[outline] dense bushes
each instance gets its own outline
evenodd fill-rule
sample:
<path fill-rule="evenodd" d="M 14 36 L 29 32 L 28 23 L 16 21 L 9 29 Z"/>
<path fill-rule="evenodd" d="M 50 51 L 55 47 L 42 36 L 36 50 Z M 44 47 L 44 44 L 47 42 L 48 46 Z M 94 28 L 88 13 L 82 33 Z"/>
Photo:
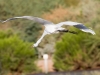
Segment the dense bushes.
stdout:
<path fill-rule="evenodd" d="M 52 9 L 53 9 L 60 5 L 60 0 L 51 1 L 49 0 L 40 0 L 42 1 L 38 0 L 29 0 L 31 1 L 25 0 L 26 1 L 20 0 L 9 0 L 9 1 L 7 0 L 3 1 L 5 0 L 0 0 L 0 9 L 3 11 L 0 11 L 0 14 L 1 14 L 0 17 L 1 20 L 5 20 L 5 19 L 17 16 L 25 16 L 23 15 L 35 16 L 39 17 L 44 13 L 51 10 Z M 31 21 L 25 20 L 19 19 L 21 20 L 15 20 L 17 21 L 9 22 L 11 23 L 7 25 L 13 25 L 11 26 L 16 32 L 20 33 L 20 37 L 24 40 L 27 41 L 31 41 L 31 42 L 36 40 L 39 34 L 39 31 L 41 31 L 41 29 L 40 25 L 35 23 Z"/>
<path fill-rule="evenodd" d="M 15 72 L 17 73 L 30 72 L 36 71 L 35 72 L 37 71 L 36 64 L 35 66 L 34 62 L 36 59 L 36 57 L 34 49 L 32 48 L 31 47 L 32 44 L 31 44 L 27 42 L 25 42 L 21 40 L 20 39 L 17 35 L 13 35 L 10 31 L 6 32 L 4 32 L 0 31 L 0 61 L 1 67 L 0 65 L 2 73 L 4 73 L 4 74 L 9 72 L 14 73 L 12 72 L 16 73 Z"/>
<path fill-rule="evenodd" d="M 99 23 L 100 25 L 100 20 L 99 16 L 100 14 L 100 10 L 98 10 L 99 6 L 98 2 L 91 0 L 88 1 L 88 6 L 87 3 L 86 5 L 87 1 L 85 1 L 85 5 L 82 1 L 83 4 L 79 7 L 83 9 L 81 11 L 80 9 L 80 14 L 76 15 L 74 19 L 75 20 L 80 21 L 78 22 L 82 22 L 87 26 L 91 28 L 93 28 L 93 29 L 96 33 L 96 35 L 92 35 L 85 33 L 79 31 L 78 35 L 66 34 L 63 35 L 61 41 L 57 42 L 56 46 L 56 50 L 54 54 L 54 65 L 55 69 L 59 71 L 74 70 L 92 69 L 96 68 L 100 68 L 100 27 Z M 86 11 L 89 9 L 85 7 L 90 7 L 89 10 L 90 8 L 93 10 Z M 95 6 L 94 7 L 94 8 L 91 7 Z M 96 5 L 97 7 L 97 8 L 95 7 Z"/>
<path fill-rule="evenodd" d="M 72 70 L 76 70 L 91 69 L 100 67 L 100 46 L 99 48 L 100 44 L 100 41 L 99 36 L 94 36 L 87 34 L 83 33 L 79 32 L 81 33 L 78 33 L 78 35 L 74 35 L 68 34 L 63 35 L 62 40 L 57 43 L 56 46 L 56 51 L 54 57 L 55 62 L 54 65 L 56 69 L 60 71 Z"/>
<path fill-rule="evenodd" d="M 99 58 L 100 54 L 100 40 L 99 42 L 100 33 L 99 35 L 100 29 L 100 19 L 99 17 L 100 13 L 100 9 L 99 11 L 100 3 L 99 4 L 98 0 L 81 0 L 83 1 L 77 0 L 29 0 L 8 0 L 0 0 L 0 10 L 1 8 L 0 15 L 0 21 L 1 19 L 3 20 L 16 16 L 21 16 L 26 15 L 42 17 L 46 19 L 50 20 L 56 23 L 56 22 L 59 22 L 69 20 L 80 22 L 83 22 L 87 27 L 87 25 L 93 28 L 96 32 L 96 36 L 93 36 L 86 34 L 80 32 L 78 35 L 74 35 L 66 34 L 61 38 L 59 37 L 62 35 L 56 36 L 59 38 L 57 39 L 53 40 L 51 35 L 49 40 L 47 37 L 47 41 L 50 41 L 50 42 L 52 45 L 47 45 L 50 43 L 46 42 L 43 42 L 43 44 L 45 43 L 49 43 L 40 48 L 43 49 L 40 51 L 44 51 L 48 49 L 48 50 L 52 52 L 54 51 L 52 42 L 54 42 L 53 43 L 59 39 L 63 39 L 61 41 L 57 43 L 56 48 L 56 50 L 54 54 L 54 61 L 55 59 L 54 66 L 55 68 L 60 71 L 70 70 L 83 69 L 94 68 L 100 66 L 100 62 Z M 31 50 L 30 47 L 31 44 L 24 42 L 18 38 L 18 36 L 12 34 L 12 33 L 8 31 L 7 33 L 1 32 L 0 33 L 0 58 L 1 60 L 0 65 L 3 67 L 0 67 L 0 72 L 2 69 L 2 73 L 4 70 L 9 71 L 13 71 L 22 72 L 25 70 L 29 70 L 28 72 L 34 69 L 35 69 L 33 61 L 36 59 L 32 56 L 34 56 L 34 50 Z M 20 37 L 25 41 L 36 41 L 37 38 L 41 29 L 40 25 L 31 21 L 25 20 L 20 19 L 15 21 L 9 22 L 2 24 L 6 29 L 5 25 L 12 25 L 10 26 L 13 30 L 15 34 L 16 33 L 18 32 Z M 0 25 L 0 29 L 4 29 L 1 27 L 1 23 Z M 23 65 L 19 63 L 24 63 L 24 65 Z M 44 50 L 43 47 L 47 48 Z"/>

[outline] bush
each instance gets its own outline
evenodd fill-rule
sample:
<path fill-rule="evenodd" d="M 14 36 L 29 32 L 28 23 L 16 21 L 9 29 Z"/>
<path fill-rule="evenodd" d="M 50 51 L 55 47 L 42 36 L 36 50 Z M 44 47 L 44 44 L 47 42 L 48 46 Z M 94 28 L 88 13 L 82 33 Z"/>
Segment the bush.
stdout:
<path fill-rule="evenodd" d="M 26 72 L 24 73 L 30 72 L 34 72 L 32 71 L 36 72 L 37 70 L 37 68 L 35 64 L 34 63 L 34 62 L 36 59 L 34 48 L 33 50 L 31 47 L 32 44 L 31 43 L 25 42 L 21 40 L 20 39 L 17 35 L 11 35 L 11 33 L 8 35 L 9 32 L 5 32 L 7 33 L 0 31 L 0 56 L 1 70 L 3 74 L 4 72 L 4 74 L 9 72 L 14 73 L 12 72 L 17 73 L 21 73 Z"/>
<path fill-rule="evenodd" d="M 57 8 L 55 7 L 59 6 L 60 0 L 51 1 L 49 0 L 40 0 L 42 1 L 38 0 L 29 0 L 31 1 L 25 0 L 26 1 L 20 0 L 9 0 L 9 1 L 7 0 L 3 1 L 5 0 L 0 0 L 0 9 L 3 11 L 0 11 L 0 14 L 3 14 L 0 16 L 0 20 L 5 20 L 12 17 L 19 16 L 24 16 L 26 15 L 31 16 L 35 16 L 39 17 L 40 16 L 44 13 L 51 10 L 52 9 Z M 20 33 L 20 37 L 24 40 L 27 41 L 31 41 L 31 42 L 37 39 L 38 35 L 39 35 L 39 31 L 41 31 L 41 27 L 40 25 L 35 23 L 31 21 L 25 20 L 19 19 L 21 20 L 18 20 L 8 23 L 8 25 L 12 25 L 12 27 L 16 32 Z"/>
<path fill-rule="evenodd" d="M 56 46 L 56 50 L 54 56 L 54 66 L 56 70 L 61 71 L 72 70 L 76 70 L 91 69 L 100 67 L 100 56 L 99 58 L 100 54 L 100 41 L 99 36 L 94 36 L 81 32 L 79 33 L 77 34 L 79 35 L 66 34 L 63 36 L 61 41 L 57 42 Z"/>

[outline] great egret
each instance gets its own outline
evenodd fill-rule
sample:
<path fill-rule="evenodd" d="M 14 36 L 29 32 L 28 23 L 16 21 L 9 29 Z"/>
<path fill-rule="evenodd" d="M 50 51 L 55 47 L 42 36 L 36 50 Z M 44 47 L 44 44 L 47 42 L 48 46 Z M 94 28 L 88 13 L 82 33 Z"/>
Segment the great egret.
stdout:
<path fill-rule="evenodd" d="M 55 24 L 49 21 L 45 20 L 41 18 L 30 16 L 23 16 L 19 17 L 16 17 L 10 18 L 4 21 L 1 22 L 4 23 L 8 21 L 13 20 L 20 18 L 31 20 L 36 22 L 40 23 L 40 24 L 45 26 L 44 32 L 43 33 L 39 40 L 34 44 L 33 43 L 33 47 L 37 47 L 38 45 L 41 41 L 45 35 L 54 33 L 65 32 L 75 33 L 76 32 L 70 31 L 69 30 L 62 27 L 64 25 L 74 26 L 74 27 L 78 28 L 84 32 L 90 33 L 94 35 L 96 33 L 94 31 L 88 28 L 81 23 L 69 21 L 61 22 L 57 24 Z"/>

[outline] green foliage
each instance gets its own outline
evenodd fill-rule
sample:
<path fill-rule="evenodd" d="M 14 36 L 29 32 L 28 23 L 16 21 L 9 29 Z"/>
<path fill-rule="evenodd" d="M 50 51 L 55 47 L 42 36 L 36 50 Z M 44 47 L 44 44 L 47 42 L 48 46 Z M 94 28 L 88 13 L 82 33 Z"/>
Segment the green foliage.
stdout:
<path fill-rule="evenodd" d="M 25 42 L 21 40 L 20 39 L 17 35 L 12 35 L 8 36 L 9 34 L 8 35 L 9 31 L 8 33 L 3 33 L 5 32 L 0 31 L 0 35 L 1 33 L 0 38 L 0 59 L 1 67 L 1 71 L 6 73 L 7 71 L 10 72 L 8 71 L 13 72 L 20 72 L 18 73 L 26 72 L 26 73 L 28 72 L 37 71 L 36 64 L 35 66 L 34 62 L 36 59 L 34 48 L 33 50 L 31 47 L 32 44 L 27 42 Z"/>
<path fill-rule="evenodd" d="M 52 9 L 53 9 L 60 5 L 60 0 L 53 0 L 55 1 L 51 0 L 40 0 L 42 1 L 38 0 L 29 0 L 31 1 L 27 0 L 22 1 L 24 0 L 8 0 L 10 1 L 6 0 L 0 0 L 0 9 L 3 11 L 0 11 L 0 15 L 1 13 L 0 18 L 0 19 L 5 20 L 5 19 L 17 16 L 25 16 L 23 15 L 35 16 L 39 17 L 40 16 L 44 13 L 51 10 Z M 15 31 L 19 33 L 21 38 L 26 41 L 32 41 L 36 40 L 39 34 L 40 29 L 41 31 L 41 27 L 40 25 L 35 23 L 31 21 L 25 20 L 19 19 L 21 20 L 18 20 L 10 22 L 11 24 L 12 22 L 12 27 Z"/>
<path fill-rule="evenodd" d="M 90 35 L 82 32 L 78 33 L 78 35 L 67 34 L 63 35 L 62 40 L 58 42 L 57 42 L 56 46 L 56 50 L 54 54 L 54 65 L 55 69 L 59 70 L 57 71 L 75 70 L 92 69 L 100 68 L 100 27 L 99 23 L 100 25 L 100 20 L 99 16 L 100 14 L 100 10 L 96 7 L 94 7 L 99 5 L 100 4 L 96 4 L 100 2 L 95 3 L 95 1 L 91 0 L 89 2 L 89 4 L 87 4 L 87 7 L 85 3 L 84 6 L 79 7 L 82 8 L 82 11 L 80 11 L 80 14 L 75 16 L 75 21 L 83 22 L 84 24 L 85 25 L 89 27 L 93 28 L 93 29 L 96 33 L 96 35 Z M 93 7 L 93 5 L 95 10 L 92 9 L 91 11 L 87 12 L 88 9 L 87 8 L 88 5 Z"/>
<path fill-rule="evenodd" d="M 49 0 L 40 0 L 42 1 L 38 0 L 29 0 L 31 1 L 27 0 L 23 1 L 24 0 L 8 0 L 10 1 L 7 0 L 3 1 L 5 0 L 0 0 L 0 7 L 2 11 L 0 11 L 1 14 L 4 14 L 2 16 L 6 17 L 13 16 L 25 15 L 29 15 L 30 14 L 31 15 L 38 16 L 45 12 L 50 10 L 51 9 L 55 8 L 55 7 L 59 5 L 56 5 L 60 3 L 60 0 L 51 1 Z"/>
<path fill-rule="evenodd" d="M 56 69 L 61 71 L 68 70 L 85 69 L 90 68 L 94 68 L 98 66 L 100 66 L 100 40 L 99 42 L 100 33 L 99 35 L 100 29 L 100 17 L 99 19 L 100 11 L 99 9 L 100 5 L 99 0 L 56 0 L 13 0 L 0 0 L 0 10 L 1 8 L 0 15 L 0 20 L 5 20 L 5 19 L 17 16 L 22 16 L 26 15 L 33 16 L 41 17 L 47 12 L 48 12 L 52 15 L 47 15 L 48 17 L 52 17 L 53 12 L 51 11 L 56 11 L 56 13 L 54 13 L 55 16 L 58 11 L 58 14 L 61 9 L 58 8 L 61 7 L 59 6 L 64 7 L 64 5 L 66 9 L 63 10 L 67 10 L 60 13 L 60 15 L 62 15 L 65 13 L 65 14 L 64 18 L 67 20 L 70 20 L 84 23 L 92 28 L 93 28 L 94 31 L 96 31 L 96 35 L 95 36 L 91 36 L 80 32 L 78 35 L 74 35 L 66 34 L 63 36 L 61 41 L 57 43 L 56 47 L 56 51 L 54 55 L 55 64 L 54 65 Z M 35 57 L 33 57 L 34 53 L 34 52 L 33 48 L 32 51 L 30 48 L 31 44 L 24 42 L 17 37 L 19 36 L 13 35 L 14 34 L 10 31 L 5 32 L 1 31 L 0 31 L 0 65 L 2 65 L 2 67 L 0 67 L 0 72 L 2 69 L 2 71 L 6 70 L 7 71 L 20 71 L 24 72 L 36 70 L 35 66 L 33 62 L 35 61 Z M 13 29 L 14 33 L 19 33 L 22 40 L 23 39 L 25 41 L 36 41 L 37 38 L 41 29 L 40 25 L 34 22 L 26 20 L 19 19 L 19 20 L 8 22 L 3 25 L 13 25 L 11 26 Z M 59 9 L 59 10 L 59 11 L 53 10 L 54 8 Z M 24 65 L 20 65 L 20 63 L 24 63 Z M 58 15 L 57 17 L 60 21 L 60 19 Z M 2 25 L 1 24 L 0 29 L 2 29 Z M 49 45 L 50 50 L 52 47 L 50 46 Z M 52 42 L 52 39 L 50 39 L 51 41 L 49 42 Z M 65 12 L 69 12 L 67 14 Z M 41 47 L 42 49 L 44 48 L 42 47 Z M 76 8 L 74 7 L 77 6 Z M 68 15 L 70 16 L 65 16 Z M 59 39 L 54 39 L 57 40 Z"/>
<path fill-rule="evenodd" d="M 99 66 L 100 62 L 100 46 L 99 48 L 100 44 L 100 40 L 99 37 L 90 35 L 89 34 L 85 34 L 80 32 L 80 33 L 77 34 L 79 35 L 65 34 L 62 38 L 62 40 L 57 43 L 56 46 L 56 50 L 54 56 L 54 65 L 55 69 L 59 70 L 59 71 L 74 70 L 79 70 L 93 68 L 97 68 Z"/>
<path fill-rule="evenodd" d="M 64 3 L 67 4 L 65 5 L 69 7 L 72 6 L 77 6 L 79 4 L 80 0 L 64 0 Z"/>
<path fill-rule="evenodd" d="M 32 23 L 34 22 L 30 23 L 29 22 L 28 26 L 26 26 L 22 33 L 26 33 L 25 34 L 21 34 L 22 37 L 21 38 L 26 41 L 32 42 L 32 41 L 36 42 L 37 38 L 38 38 L 39 32 L 42 28 L 41 26 L 40 28 L 40 25 L 36 23 Z"/>

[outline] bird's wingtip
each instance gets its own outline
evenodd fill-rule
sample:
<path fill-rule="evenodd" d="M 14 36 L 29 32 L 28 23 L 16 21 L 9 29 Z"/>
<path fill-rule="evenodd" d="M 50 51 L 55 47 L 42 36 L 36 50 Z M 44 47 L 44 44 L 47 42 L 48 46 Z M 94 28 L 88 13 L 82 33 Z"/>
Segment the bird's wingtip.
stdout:
<path fill-rule="evenodd" d="M 96 34 L 93 30 L 89 29 L 82 29 L 82 31 L 90 33 L 93 35 L 97 35 Z"/>
<path fill-rule="evenodd" d="M 89 31 L 92 35 L 96 35 L 96 34 L 93 30 L 89 29 Z"/>
<path fill-rule="evenodd" d="M 91 34 L 95 35 L 97 34 L 93 31 L 92 33 L 91 31 Z"/>
<path fill-rule="evenodd" d="M 96 33 L 92 30 L 87 31 L 93 35 L 96 35 Z"/>

